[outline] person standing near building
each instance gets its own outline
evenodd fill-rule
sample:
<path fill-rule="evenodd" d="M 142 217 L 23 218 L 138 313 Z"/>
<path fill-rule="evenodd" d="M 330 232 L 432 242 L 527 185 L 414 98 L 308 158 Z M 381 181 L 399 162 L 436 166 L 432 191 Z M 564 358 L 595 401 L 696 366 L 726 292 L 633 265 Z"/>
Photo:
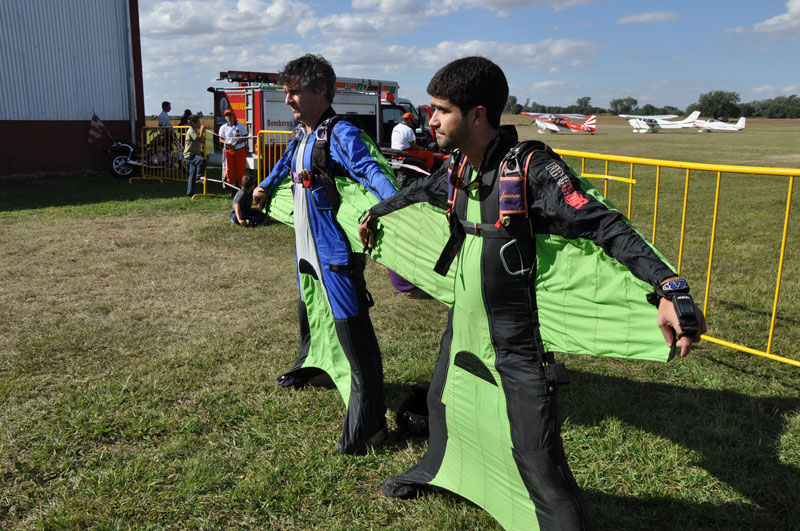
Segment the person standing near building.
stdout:
<path fill-rule="evenodd" d="M 238 188 L 241 188 L 241 182 L 246 170 L 246 138 L 248 135 L 247 129 L 244 124 L 240 123 L 237 119 L 233 110 L 229 108 L 223 113 L 227 123 L 221 126 L 219 130 L 219 136 L 224 146 L 223 153 L 223 180 L 230 184 L 234 185 Z"/>
<path fill-rule="evenodd" d="M 341 435 L 336 445 L 337 450 L 346 454 L 364 453 L 367 446 L 382 441 L 386 433 L 385 406 L 381 353 L 369 314 L 372 301 L 364 282 L 365 254 L 353 251 L 336 217 L 342 200 L 336 184 L 340 180 L 354 180 L 365 188 L 379 201 L 392 196 L 396 191 L 389 165 L 368 135 L 336 114 L 333 108 L 336 76 L 329 62 L 320 56 L 307 54 L 286 64 L 278 79 L 286 93 L 286 103 L 299 123 L 282 157 L 253 193 L 257 205 L 272 197 L 281 182 L 288 177 L 292 180 L 298 287 L 298 313 L 300 328 L 300 351 L 293 368 L 277 378 L 278 385 L 288 388 L 298 388 L 329 376 L 340 392 L 347 407 Z"/>
<path fill-rule="evenodd" d="M 433 153 L 424 149 L 417 144 L 416 139 L 416 135 L 414 130 L 415 122 L 413 114 L 406 112 L 402 118 L 402 122 L 398 124 L 393 128 L 391 136 L 391 148 L 397 150 L 403 151 L 412 157 L 422 161 L 429 172 L 433 168 L 434 158 Z"/>
<path fill-rule="evenodd" d="M 427 485 L 446 488 L 482 506 L 508 529 L 590 529 L 588 506 L 564 456 L 557 395 L 559 386 L 569 382 L 563 364 L 557 363 L 542 341 L 537 298 L 537 234 L 588 242 L 582 248 L 586 254 L 594 243 L 589 267 L 571 264 L 590 283 L 601 254 L 609 255 L 654 289 L 647 299 L 658 307 L 656 323 L 669 346 L 675 344 L 683 358 L 706 329 L 702 312 L 691 302 L 687 285 L 623 217 L 587 190 L 561 158 L 541 142 L 519 143 L 514 126 L 500 126 L 500 119 L 509 91 L 502 69 L 484 57 L 468 57 L 451 62 L 439 70 L 428 85 L 438 146 L 455 151 L 448 167 L 408 185 L 391 198 L 371 208 L 358 230 L 365 245 L 374 243 L 376 219 L 411 204 L 426 201 L 447 211 L 452 234 L 435 268 L 442 275 L 455 266 L 454 298 L 428 394 L 429 446 L 424 459 L 402 475 L 385 480 L 382 489 L 387 496 L 408 498 Z M 572 315 L 557 317 L 575 329 L 600 326 L 599 316 L 593 323 L 571 321 Z M 620 329 L 618 333 L 633 336 L 635 331 Z"/>
<path fill-rule="evenodd" d="M 171 110 L 171 103 L 168 101 L 163 101 L 161 107 L 162 105 L 162 111 L 158 117 L 158 127 L 171 127 L 172 125 L 170 121 L 169 114 L 168 114 Z"/>
<path fill-rule="evenodd" d="M 183 155 L 188 168 L 187 187 L 187 196 L 194 196 L 194 190 L 195 182 L 204 176 L 207 163 L 204 156 L 205 138 L 206 127 L 201 124 L 199 117 L 195 115 L 190 115 L 188 119 L 189 128 L 185 137 L 185 145 Z"/>

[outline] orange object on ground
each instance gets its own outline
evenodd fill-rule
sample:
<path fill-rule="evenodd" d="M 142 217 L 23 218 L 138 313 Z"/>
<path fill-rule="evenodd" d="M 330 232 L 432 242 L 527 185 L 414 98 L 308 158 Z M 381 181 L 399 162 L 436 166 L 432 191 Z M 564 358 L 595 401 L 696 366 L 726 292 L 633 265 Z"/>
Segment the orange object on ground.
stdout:
<path fill-rule="evenodd" d="M 429 151 L 421 149 L 410 149 L 405 149 L 405 152 L 414 158 L 418 159 L 424 162 L 427 170 L 429 171 L 432 169 L 434 161 L 434 154 Z"/>

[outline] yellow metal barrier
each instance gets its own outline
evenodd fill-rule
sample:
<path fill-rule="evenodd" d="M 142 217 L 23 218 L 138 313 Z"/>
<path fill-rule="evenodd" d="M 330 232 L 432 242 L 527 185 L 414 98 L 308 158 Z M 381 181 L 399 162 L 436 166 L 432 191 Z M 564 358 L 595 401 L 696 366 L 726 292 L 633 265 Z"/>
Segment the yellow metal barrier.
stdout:
<path fill-rule="evenodd" d="M 266 177 L 282 155 L 290 141 L 292 132 L 288 131 L 262 130 L 258 132 L 257 145 L 257 179 L 259 183 Z"/>
<path fill-rule="evenodd" d="M 658 217 L 659 191 L 662 179 L 662 168 L 685 169 L 685 176 L 677 270 L 681 274 L 687 219 L 690 181 L 692 171 L 716 172 L 716 183 L 713 214 L 703 307 L 704 313 L 708 316 L 712 269 L 717 231 L 722 174 L 744 174 L 789 177 L 788 194 L 786 202 L 776 283 L 773 300 L 768 340 L 764 351 L 716 338 L 707 334 L 702 339 L 743 352 L 764 357 L 784 363 L 800 367 L 800 361 L 779 356 L 771 353 L 785 258 L 794 178 L 800 174 L 800 169 L 739 166 L 681 162 L 592 153 L 568 150 L 555 150 L 562 156 L 580 158 L 582 175 L 589 178 L 604 178 L 604 195 L 608 196 L 608 180 L 615 180 L 629 183 L 628 205 L 628 218 L 631 214 L 634 178 L 634 166 L 654 167 L 656 171 L 652 241 L 655 242 Z M 630 179 L 609 176 L 609 162 L 630 164 Z M 605 175 L 586 173 L 586 160 L 605 161 Z"/>
<path fill-rule="evenodd" d="M 144 127 L 141 133 L 142 159 L 141 176 L 129 178 L 129 182 L 136 180 L 172 180 L 187 181 L 187 171 L 183 163 L 183 152 L 186 133 L 189 126 L 176 126 L 174 127 Z"/>

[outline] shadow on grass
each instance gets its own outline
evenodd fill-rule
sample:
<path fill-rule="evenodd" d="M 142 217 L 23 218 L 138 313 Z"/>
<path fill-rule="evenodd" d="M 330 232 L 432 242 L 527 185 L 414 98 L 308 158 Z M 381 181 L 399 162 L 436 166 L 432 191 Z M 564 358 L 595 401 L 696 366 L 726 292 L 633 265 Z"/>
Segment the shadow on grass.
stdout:
<path fill-rule="evenodd" d="M 115 178 L 110 175 L 88 175 L 86 176 L 48 176 L 25 178 L 10 178 L 0 180 L 0 211 L 8 211 L 31 210 L 56 207 L 82 206 L 114 201 L 127 201 L 184 197 L 187 182 L 174 180 L 134 180 L 132 184 L 126 179 Z M 209 193 L 221 193 L 221 186 L 217 183 L 208 183 Z M 208 174 L 209 179 L 219 179 L 220 169 L 211 168 Z M 202 192 L 202 185 L 197 185 L 196 192 Z"/>
<path fill-rule="evenodd" d="M 701 502 L 695 503 L 668 497 L 636 496 L 617 496 L 593 489 L 585 492 L 594 524 L 597 529 L 641 530 L 684 529 L 800 529 L 800 470 L 780 462 L 778 446 L 785 427 L 785 417 L 800 409 L 800 398 L 753 397 L 733 392 L 685 388 L 672 385 L 636 381 L 572 370 L 570 374 L 573 383 L 561 395 L 562 412 L 569 417 L 569 423 L 586 426 L 598 426 L 607 418 L 616 418 L 626 424 L 670 440 L 698 456 L 693 464 L 749 500 L 751 504 Z M 410 386 L 387 382 L 387 403 L 392 415 L 410 390 Z M 409 434 L 395 434 L 386 445 L 391 451 L 406 448 L 409 440 L 422 445 L 426 438 Z M 471 503 L 457 495 L 436 489 L 438 493 Z M 690 484 L 677 487 L 686 490 L 695 488 Z"/>
<path fill-rule="evenodd" d="M 728 302 L 723 300 L 717 302 L 726 313 L 734 310 L 746 313 L 751 316 L 762 317 L 769 319 L 772 314 L 772 310 L 757 310 L 739 303 Z M 800 321 L 789 317 L 781 316 L 779 311 L 776 317 L 776 322 L 779 324 L 787 324 L 796 326 L 800 325 Z"/>
<path fill-rule="evenodd" d="M 752 505 L 736 504 L 690 503 L 669 498 L 619 497 L 595 491 L 586 492 L 588 503 L 599 528 L 634 529 L 800 529 L 800 471 L 795 467 L 782 464 L 779 457 L 780 438 L 785 428 L 785 417 L 800 408 L 800 399 L 748 396 L 732 392 L 685 388 L 657 383 L 645 383 L 580 371 L 570 371 L 575 392 L 562 393 L 562 410 L 575 425 L 596 426 L 611 416 L 626 424 L 670 440 L 697 455 L 695 465 L 751 501 Z"/>

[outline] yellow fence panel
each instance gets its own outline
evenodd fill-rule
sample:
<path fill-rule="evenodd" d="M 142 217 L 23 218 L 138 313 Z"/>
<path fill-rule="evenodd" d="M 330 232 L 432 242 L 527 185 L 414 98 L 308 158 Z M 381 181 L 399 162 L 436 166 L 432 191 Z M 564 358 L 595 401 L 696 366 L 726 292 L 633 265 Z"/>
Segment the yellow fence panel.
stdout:
<path fill-rule="evenodd" d="M 292 131 L 262 130 L 258 132 L 257 145 L 257 172 L 258 182 L 261 182 L 268 174 L 283 154 L 291 139 Z"/>
<path fill-rule="evenodd" d="M 141 135 L 142 157 L 141 176 L 128 179 L 131 181 L 139 179 L 144 180 L 172 180 L 187 181 L 187 171 L 183 163 L 183 149 L 188 126 L 176 126 L 174 127 L 143 127 Z"/>
<path fill-rule="evenodd" d="M 685 170 L 678 251 L 677 271 L 680 276 L 683 267 L 685 240 L 689 210 L 690 185 L 694 176 L 692 172 L 710 172 L 715 174 L 713 213 L 711 219 L 710 236 L 703 306 L 703 310 L 708 318 L 709 312 L 709 300 L 712 290 L 712 278 L 715 247 L 717 236 L 721 189 L 724 174 L 755 175 L 768 176 L 772 178 L 788 178 L 788 190 L 785 206 L 779 256 L 773 266 L 777 272 L 774 291 L 772 297 L 772 309 L 766 347 L 762 350 L 742 345 L 706 334 L 702 337 L 708 341 L 743 352 L 760 356 L 800 367 L 800 361 L 776 355 L 771 353 L 773 342 L 786 253 L 794 178 L 800 174 L 800 169 L 739 166 L 696 163 L 640 158 L 592 153 L 568 150 L 555 150 L 562 156 L 580 159 L 581 174 L 588 178 L 604 178 L 604 195 L 608 197 L 608 181 L 619 181 L 628 183 L 628 217 L 631 218 L 633 198 L 633 185 L 638 182 L 634 177 L 634 167 L 651 168 L 655 170 L 655 186 L 653 204 L 652 242 L 656 243 L 659 207 L 662 200 L 660 193 L 662 185 L 662 168 Z M 609 176 L 609 166 L 611 162 L 629 165 L 629 179 Z M 595 161 L 604 163 L 604 174 L 587 172 L 587 161 Z M 763 238 L 770 234 L 743 234 L 741 238 Z"/>

